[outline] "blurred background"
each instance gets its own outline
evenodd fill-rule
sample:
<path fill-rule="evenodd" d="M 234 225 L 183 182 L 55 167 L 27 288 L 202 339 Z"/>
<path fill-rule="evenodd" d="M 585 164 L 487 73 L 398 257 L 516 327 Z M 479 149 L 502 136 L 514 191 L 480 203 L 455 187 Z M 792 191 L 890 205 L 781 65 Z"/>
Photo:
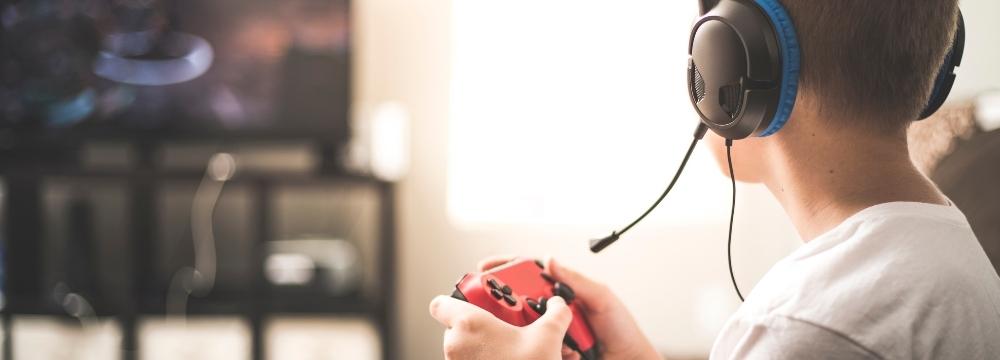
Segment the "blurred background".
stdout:
<path fill-rule="evenodd" d="M 696 2 L 628 0 L 613 3 L 559 0 L 465 1 L 433 0 L 0 0 L 0 300 L 2 359 L 441 359 L 441 327 L 426 314 L 431 297 L 451 292 L 455 280 L 488 255 L 553 256 L 610 285 L 635 314 L 642 328 L 666 356 L 703 359 L 723 322 L 738 306 L 724 264 L 729 188 L 705 149 L 699 148 L 677 188 L 662 207 L 623 243 L 595 257 L 585 244 L 630 220 L 661 192 L 682 155 L 696 121 L 685 92 L 687 34 L 696 13 Z M 966 213 L 995 265 L 1000 259 L 1000 191 L 994 185 L 1000 177 L 1000 49 L 989 36 L 1000 32 L 1000 3 L 990 0 L 963 0 L 969 44 L 948 108 L 910 129 L 915 161 Z M 801 243 L 780 207 L 761 186 L 739 185 L 733 263 L 742 287 L 751 288 L 770 266 Z"/>

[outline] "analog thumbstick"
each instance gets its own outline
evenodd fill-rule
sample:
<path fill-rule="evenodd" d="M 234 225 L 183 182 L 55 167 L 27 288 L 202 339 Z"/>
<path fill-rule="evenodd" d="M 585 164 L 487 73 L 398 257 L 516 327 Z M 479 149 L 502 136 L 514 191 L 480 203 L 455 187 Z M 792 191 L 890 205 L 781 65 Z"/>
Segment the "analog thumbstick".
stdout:
<path fill-rule="evenodd" d="M 553 292 L 554 294 L 563 298 L 567 304 L 572 302 L 575 298 L 575 294 L 573 290 L 569 286 L 565 284 L 557 281 L 554 285 Z"/>

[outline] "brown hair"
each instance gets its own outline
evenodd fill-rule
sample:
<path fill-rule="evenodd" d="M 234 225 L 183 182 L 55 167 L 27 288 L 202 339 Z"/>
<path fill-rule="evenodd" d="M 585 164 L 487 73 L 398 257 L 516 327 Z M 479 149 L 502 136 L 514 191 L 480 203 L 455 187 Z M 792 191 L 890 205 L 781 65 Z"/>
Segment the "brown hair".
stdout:
<path fill-rule="evenodd" d="M 883 131 L 897 131 L 917 118 L 929 99 L 935 77 L 954 36 L 958 11 L 957 0 L 782 0 L 795 24 L 802 50 L 801 61 L 800 94 L 811 96 L 824 115 L 842 118 L 857 118 L 876 123 L 866 124 Z"/>

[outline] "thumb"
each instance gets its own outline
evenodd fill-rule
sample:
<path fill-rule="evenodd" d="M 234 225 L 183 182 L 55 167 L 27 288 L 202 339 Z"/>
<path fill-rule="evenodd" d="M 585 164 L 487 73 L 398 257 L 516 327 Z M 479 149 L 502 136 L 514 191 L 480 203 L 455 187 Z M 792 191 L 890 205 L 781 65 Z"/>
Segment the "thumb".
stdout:
<path fill-rule="evenodd" d="M 561 262 L 557 262 L 554 258 L 547 259 L 547 264 L 546 268 L 551 275 L 560 281 L 572 286 L 577 293 L 582 292 L 596 292 L 600 290 L 601 285 L 593 280 L 590 279 L 569 267 L 563 266 Z"/>
<path fill-rule="evenodd" d="M 564 299 L 558 296 L 555 296 L 547 300 L 545 313 L 530 326 L 541 331 L 558 335 L 560 339 L 566 332 L 573 317 L 572 311 L 566 303 Z"/>

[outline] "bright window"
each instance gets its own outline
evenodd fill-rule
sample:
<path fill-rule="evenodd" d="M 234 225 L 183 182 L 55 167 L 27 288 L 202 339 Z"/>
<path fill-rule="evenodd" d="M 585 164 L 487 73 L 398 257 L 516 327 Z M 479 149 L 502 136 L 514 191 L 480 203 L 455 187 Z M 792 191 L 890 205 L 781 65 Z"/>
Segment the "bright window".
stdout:
<path fill-rule="evenodd" d="M 453 46 L 448 171 L 448 207 L 451 220 L 463 225 L 507 223 L 520 224 L 586 224 L 618 226 L 638 215 L 664 189 L 685 151 L 697 122 L 685 89 L 688 32 L 697 12 L 694 1 L 633 0 L 605 1 L 538 0 L 457 0 L 453 2 Z M 728 180 L 721 176 L 703 143 L 674 191 L 649 221 L 724 222 L 729 196 Z"/>

